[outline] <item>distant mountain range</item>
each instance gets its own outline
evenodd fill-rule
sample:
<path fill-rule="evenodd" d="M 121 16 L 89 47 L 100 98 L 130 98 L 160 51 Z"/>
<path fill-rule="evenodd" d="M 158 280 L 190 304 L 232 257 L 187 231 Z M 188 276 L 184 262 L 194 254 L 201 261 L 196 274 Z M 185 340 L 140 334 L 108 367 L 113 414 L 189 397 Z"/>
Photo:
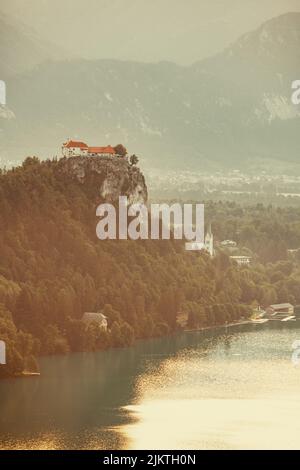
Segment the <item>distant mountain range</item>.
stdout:
<path fill-rule="evenodd" d="M 42 39 L 30 28 L 22 24 L 17 24 L 6 16 L 0 13 L 0 30 L 1 34 L 0 51 L 0 63 L 1 79 L 7 79 L 11 76 L 29 71 L 36 65 L 48 60 L 62 60 L 67 58 L 67 53 L 54 44 Z"/>
<path fill-rule="evenodd" d="M 291 103 L 291 82 L 300 78 L 300 13 L 289 13 L 268 21 L 256 30 L 245 35 L 218 55 L 186 67 L 167 62 L 152 64 L 110 60 L 54 60 L 41 63 L 30 70 L 9 78 L 7 103 L 14 116 L 9 118 L 0 114 L 2 160 L 22 158 L 28 154 L 51 156 L 59 151 L 58 147 L 67 137 L 78 138 L 100 145 L 123 143 L 133 152 L 142 154 L 148 166 L 213 169 L 228 167 L 243 167 L 276 165 L 276 161 L 297 162 L 300 152 L 299 128 L 300 124 L 300 108 Z M 11 60 L 18 43 L 11 37 Z"/>

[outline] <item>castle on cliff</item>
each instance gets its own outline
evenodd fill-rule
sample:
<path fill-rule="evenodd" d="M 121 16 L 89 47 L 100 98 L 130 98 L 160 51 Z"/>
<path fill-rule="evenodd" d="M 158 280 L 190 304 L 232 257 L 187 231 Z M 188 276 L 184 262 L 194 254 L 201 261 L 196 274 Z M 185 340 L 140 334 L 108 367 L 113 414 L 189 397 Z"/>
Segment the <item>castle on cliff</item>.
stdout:
<path fill-rule="evenodd" d="M 121 157 L 125 158 L 127 154 L 126 148 L 120 144 L 114 147 L 110 145 L 107 146 L 89 147 L 85 142 L 72 140 L 69 140 L 63 144 L 62 149 L 62 153 L 64 157 L 85 156 L 110 157 L 116 156 L 117 157 Z"/>

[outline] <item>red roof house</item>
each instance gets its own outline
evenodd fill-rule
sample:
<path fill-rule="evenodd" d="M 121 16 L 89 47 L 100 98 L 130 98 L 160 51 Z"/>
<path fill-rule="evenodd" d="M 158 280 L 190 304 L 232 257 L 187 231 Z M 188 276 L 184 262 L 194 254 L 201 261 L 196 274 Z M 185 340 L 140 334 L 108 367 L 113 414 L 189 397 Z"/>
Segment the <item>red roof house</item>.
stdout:
<path fill-rule="evenodd" d="M 73 148 L 88 149 L 88 145 L 83 142 L 79 141 L 74 141 L 70 140 L 62 145 L 64 146 L 62 147 L 67 148 Z"/>
<path fill-rule="evenodd" d="M 86 143 L 79 141 L 68 140 L 67 142 L 63 144 L 62 148 L 62 152 L 64 156 L 68 156 L 68 157 L 72 156 L 76 156 L 87 155 L 88 151 L 88 146 Z"/>
<path fill-rule="evenodd" d="M 110 146 L 102 147 L 88 147 L 88 154 L 99 155 L 115 155 L 116 153 L 114 148 L 109 145 Z"/>

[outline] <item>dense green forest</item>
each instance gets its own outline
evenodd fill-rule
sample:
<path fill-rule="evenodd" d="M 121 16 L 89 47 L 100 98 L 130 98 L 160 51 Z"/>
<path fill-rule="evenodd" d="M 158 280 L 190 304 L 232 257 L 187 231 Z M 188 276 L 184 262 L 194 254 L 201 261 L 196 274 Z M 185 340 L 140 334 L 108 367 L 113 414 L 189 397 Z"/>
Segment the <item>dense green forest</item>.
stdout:
<path fill-rule="evenodd" d="M 217 236 L 216 240 L 219 241 L 228 239 L 236 241 L 241 250 L 246 254 L 250 254 L 254 256 L 257 261 L 264 263 L 275 263 L 279 261 L 290 260 L 288 250 L 299 250 L 299 252 L 294 255 L 300 262 L 300 201 L 296 207 L 279 207 L 275 205 L 258 203 L 253 205 L 245 205 L 234 202 L 220 202 L 209 202 L 205 203 L 206 218 L 212 221 L 213 231 Z"/>
<path fill-rule="evenodd" d="M 220 252 L 212 259 L 205 252 L 186 252 L 183 242 L 174 240 L 114 241 L 99 241 L 95 231 L 97 221 L 95 213 L 99 201 L 96 185 L 82 184 L 67 174 L 59 171 L 59 160 L 41 162 L 36 158 L 27 158 L 21 167 L 0 173 L 0 339 L 7 344 L 7 364 L 0 366 L 0 376 L 18 374 L 25 370 L 35 371 L 38 366 L 36 359 L 39 355 L 64 354 L 73 351 L 87 351 L 131 345 L 137 338 L 147 338 L 175 332 L 179 327 L 176 321 L 178 314 L 188 314 L 188 327 L 195 327 L 223 324 L 249 315 L 251 305 L 283 301 L 300 302 L 300 268 L 297 260 L 289 261 L 284 257 L 274 260 L 267 257 L 250 268 L 238 268 L 225 253 Z M 300 210 L 278 210 L 260 207 L 249 209 L 241 208 L 235 204 L 208 204 L 208 214 L 216 219 L 214 231 L 219 231 L 222 238 L 230 237 L 230 231 L 239 228 L 240 240 L 260 255 L 259 246 L 269 239 L 296 246 L 299 232 L 298 218 Z M 108 332 L 100 331 L 93 322 L 87 326 L 80 320 L 85 311 L 101 311 L 108 317 Z M 262 243 L 256 239 L 264 235 Z M 262 265 L 261 261 L 273 261 Z"/>

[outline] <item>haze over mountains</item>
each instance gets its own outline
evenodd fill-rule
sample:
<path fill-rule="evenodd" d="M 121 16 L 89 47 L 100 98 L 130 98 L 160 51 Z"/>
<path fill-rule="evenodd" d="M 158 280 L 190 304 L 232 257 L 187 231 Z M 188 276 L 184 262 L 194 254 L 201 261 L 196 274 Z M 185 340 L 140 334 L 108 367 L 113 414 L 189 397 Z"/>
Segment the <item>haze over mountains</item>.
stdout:
<path fill-rule="evenodd" d="M 213 169 L 227 167 L 246 169 L 256 164 L 268 166 L 271 162 L 297 162 L 300 150 L 299 128 L 300 120 L 300 108 L 291 103 L 291 82 L 300 78 L 300 13 L 289 13 L 268 21 L 256 30 L 246 34 L 221 53 L 187 67 L 168 62 L 150 63 L 110 60 L 52 60 L 63 58 L 60 50 L 53 58 L 53 47 L 38 49 L 50 60 L 35 66 L 37 51 L 32 56 L 33 69 L 24 71 L 20 64 L 9 64 L 10 69 L 23 71 L 9 79 L 7 103 L 14 115 L 2 113 L 1 125 L 1 163 L 8 160 L 21 159 L 30 153 L 45 157 L 57 154 L 61 143 L 68 137 L 79 138 L 88 141 L 92 144 L 123 143 L 133 152 L 140 153 L 148 166 Z M 11 52 L 16 46 L 11 39 Z"/>
<path fill-rule="evenodd" d="M 63 49 L 68 49 L 71 54 L 87 59 L 105 59 L 128 60 L 140 62 L 156 62 L 167 60 L 183 65 L 187 65 L 220 52 L 228 45 L 234 42 L 244 33 L 255 29 L 261 24 L 269 19 L 290 11 L 300 11 L 300 0 L 150 0 L 1 0 L 1 10 L 6 14 L 36 30 L 40 36 L 59 45 Z"/>
<path fill-rule="evenodd" d="M 1 79 L 6 79 L 13 75 L 22 73 L 30 70 L 36 65 L 48 60 L 67 59 L 67 53 L 62 49 L 54 44 L 42 38 L 33 30 L 23 24 L 16 24 L 13 20 L 2 14 L 0 20 L 0 31 L 1 35 L 0 48 L 0 61 Z"/>

